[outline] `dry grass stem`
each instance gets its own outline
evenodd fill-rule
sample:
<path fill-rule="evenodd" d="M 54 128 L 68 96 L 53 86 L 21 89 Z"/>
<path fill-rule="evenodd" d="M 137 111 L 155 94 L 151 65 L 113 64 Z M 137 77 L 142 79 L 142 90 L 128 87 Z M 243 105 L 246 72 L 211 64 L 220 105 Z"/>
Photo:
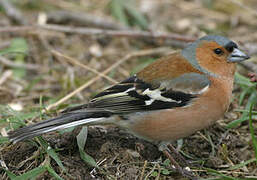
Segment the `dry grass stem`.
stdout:
<path fill-rule="evenodd" d="M 145 174 L 145 170 L 147 165 L 147 161 L 148 160 L 144 161 L 143 170 L 142 168 L 141 174 L 139 180 L 143 180 L 144 174 Z"/>
<path fill-rule="evenodd" d="M 21 68 L 29 70 L 37 70 L 41 67 L 36 64 L 21 64 L 15 63 L 12 61 L 2 56 L 0 56 L 0 63 L 4 64 L 6 66 L 14 68 Z"/>
<path fill-rule="evenodd" d="M 63 54 L 55 50 L 50 51 L 55 55 L 61 57 L 62 57 L 67 61 L 73 64 L 74 65 L 80 66 L 81 67 L 98 75 L 104 78 L 113 83 L 117 83 L 117 81 L 111 78 L 100 72 L 96 70 L 91 67 L 89 67 L 86 65 L 81 63 L 77 60 L 73 58 Z"/>

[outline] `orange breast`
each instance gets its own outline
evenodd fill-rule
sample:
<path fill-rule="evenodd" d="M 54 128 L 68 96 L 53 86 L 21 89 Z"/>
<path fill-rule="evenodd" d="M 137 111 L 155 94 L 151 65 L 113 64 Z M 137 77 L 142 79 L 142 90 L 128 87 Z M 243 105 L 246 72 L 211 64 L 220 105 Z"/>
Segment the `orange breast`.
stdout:
<path fill-rule="evenodd" d="M 233 82 L 233 78 L 229 79 L 211 79 L 212 83 L 208 90 L 199 98 L 193 100 L 192 104 L 185 107 L 180 107 L 172 109 L 166 110 L 157 111 L 149 113 L 143 113 L 139 115 L 134 116 L 124 124 L 124 121 L 122 126 L 124 126 L 130 130 L 136 135 L 148 140 L 161 141 L 169 141 L 179 139 L 188 136 L 196 131 L 207 127 L 223 116 L 229 105 L 232 92 Z"/>

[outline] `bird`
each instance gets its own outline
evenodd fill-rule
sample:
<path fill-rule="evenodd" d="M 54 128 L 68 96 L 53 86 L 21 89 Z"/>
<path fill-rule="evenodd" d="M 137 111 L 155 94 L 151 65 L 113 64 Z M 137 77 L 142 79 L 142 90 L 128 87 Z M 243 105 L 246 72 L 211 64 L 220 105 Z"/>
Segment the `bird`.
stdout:
<path fill-rule="evenodd" d="M 17 142 L 29 139 L 42 134 L 61 129 L 82 125 L 102 125 L 113 124 L 128 131 L 138 137 L 151 142 L 157 142 L 161 151 L 173 162 L 182 174 L 185 173 L 169 154 L 172 149 L 169 143 L 176 140 L 189 136 L 197 131 L 208 127 L 221 118 L 227 110 L 231 102 L 233 85 L 236 68 L 236 63 L 246 60 L 250 58 L 246 53 L 239 49 L 237 44 L 231 40 L 223 36 L 217 35 L 207 35 L 191 43 L 183 49 L 160 58 L 155 61 L 132 76 L 100 92 L 87 103 L 66 109 L 58 116 L 48 120 L 43 121 L 9 132 L 9 139 L 13 142 Z"/>

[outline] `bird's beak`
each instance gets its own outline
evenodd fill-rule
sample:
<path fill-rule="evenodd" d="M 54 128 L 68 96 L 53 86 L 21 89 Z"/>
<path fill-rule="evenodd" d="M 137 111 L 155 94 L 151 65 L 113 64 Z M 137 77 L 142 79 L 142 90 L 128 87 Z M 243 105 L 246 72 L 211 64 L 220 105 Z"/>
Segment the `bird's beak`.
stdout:
<path fill-rule="evenodd" d="M 250 56 L 248 56 L 248 55 L 244 53 L 240 50 L 236 48 L 234 48 L 234 49 L 228 57 L 228 61 L 231 62 L 240 62 L 246 60 L 250 58 Z"/>

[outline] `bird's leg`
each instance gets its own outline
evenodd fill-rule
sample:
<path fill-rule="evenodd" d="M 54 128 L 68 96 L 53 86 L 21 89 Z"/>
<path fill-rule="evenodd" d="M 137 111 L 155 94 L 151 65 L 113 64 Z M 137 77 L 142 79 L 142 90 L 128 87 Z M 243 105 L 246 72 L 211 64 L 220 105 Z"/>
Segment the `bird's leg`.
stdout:
<path fill-rule="evenodd" d="M 179 160 L 185 164 L 187 166 L 189 166 L 189 164 L 187 160 L 170 144 L 167 144 L 167 148 L 177 156 Z"/>
<path fill-rule="evenodd" d="M 162 151 L 166 157 L 170 160 L 171 164 L 175 166 L 175 167 L 178 172 L 179 173 L 183 176 L 188 178 L 192 180 L 197 180 L 197 177 L 191 172 L 187 170 L 182 168 L 171 155 L 172 154 L 170 154 L 168 149 L 166 149 Z"/>
<path fill-rule="evenodd" d="M 183 176 L 193 180 L 197 180 L 197 178 L 193 173 L 186 169 L 181 167 L 177 161 L 172 157 L 171 152 L 174 152 L 177 156 L 184 160 L 181 160 L 186 162 L 186 161 L 176 150 L 171 144 L 162 143 L 160 144 L 159 145 L 159 150 L 162 151 L 165 156 L 170 160 L 171 164 L 175 166 L 175 168 L 179 174 L 180 173 Z"/>

